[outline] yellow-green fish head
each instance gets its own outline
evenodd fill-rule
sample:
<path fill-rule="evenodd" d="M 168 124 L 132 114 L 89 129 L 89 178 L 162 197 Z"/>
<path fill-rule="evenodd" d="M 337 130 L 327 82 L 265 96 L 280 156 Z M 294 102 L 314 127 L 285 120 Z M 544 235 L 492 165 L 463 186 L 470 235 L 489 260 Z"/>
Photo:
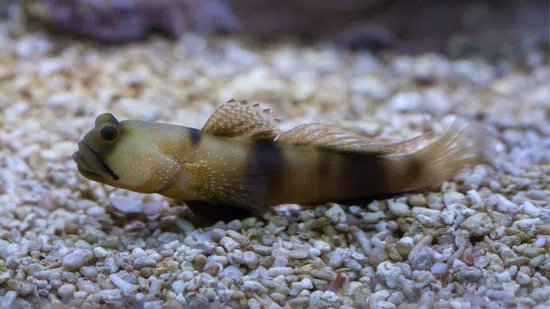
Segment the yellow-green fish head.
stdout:
<path fill-rule="evenodd" d="M 167 155 L 161 145 L 157 143 L 154 137 L 162 134 L 158 124 L 136 121 L 118 121 L 111 113 L 100 114 L 96 119 L 94 128 L 86 134 L 78 144 L 78 150 L 72 155 L 81 175 L 88 179 L 115 187 L 143 193 L 155 193 L 163 190 L 175 176 L 180 167 L 179 162 L 175 156 Z"/>
<path fill-rule="evenodd" d="M 78 144 L 79 150 L 73 154 L 73 158 L 77 165 L 79 172 L 85 177 L 91 180 L 104 183 L 109 183 L 119 181 L 120 177 L 109 164 L 106 159 L 110 152 L 115 150 L 118 142 L 121 138 L 121 128 L 120 124 L 112 114 L 102 114 L 96 118 L 95 125 L 93 129 L 85 135 L 85 136 Z"/>

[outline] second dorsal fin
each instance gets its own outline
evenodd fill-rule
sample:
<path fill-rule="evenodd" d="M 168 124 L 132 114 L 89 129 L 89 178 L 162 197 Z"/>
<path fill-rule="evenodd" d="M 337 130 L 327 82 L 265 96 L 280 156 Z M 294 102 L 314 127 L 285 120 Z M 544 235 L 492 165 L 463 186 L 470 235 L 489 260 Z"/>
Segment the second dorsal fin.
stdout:
<path fill-rule="evenodd" d="M 344 128 L 340 126 L 320 123 L 314 123 L 310 124 L 304 124 L 296 127 L 291 130 L 284 133 L 276 139 L 276 143 L 298 146 L 313 146 L 333 151 L 354 152 L 374 152 L 383 155 L 397 155 L 410 153 L 433 135 L 431 131 L 426 132 L 416 137 L 404 141 L 389 143 L 380 143 L 366 136 L 361 135 L 349 129 Z"/>
<path fill-rule="evenodd" d="M 269 140 L 273 141 L 279 133 L 277 126 L 278 121 L 271 116 L 269 109 L 263 109 L 257 104 L 251 105 L 246 101 L 237 102 L 233 99 L 227 102 L 217 109 L 209 118 L 203 127 L 202 132 L 218 136 L 244 138 L 256 140 Z"/>

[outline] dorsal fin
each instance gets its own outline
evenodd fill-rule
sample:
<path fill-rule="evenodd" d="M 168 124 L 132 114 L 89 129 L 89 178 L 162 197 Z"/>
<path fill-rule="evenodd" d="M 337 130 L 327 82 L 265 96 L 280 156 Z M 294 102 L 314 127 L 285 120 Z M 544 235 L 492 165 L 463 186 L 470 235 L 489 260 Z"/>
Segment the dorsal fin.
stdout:
<path fill-rule="evenodd" d="M 243 138 L 255 140 L 269 140 L 273 141 L 280 132 L 278 131 L 277 124 L 280 120 L 274 119 L 271 115 L 269 109 L 263 109 L 257 104 L 251 105 L 246 101 L 238 101 L 231 99 L 216 110 L 209 118 L 201 130 L 203 132 L 218 136 Z"/>
<path fill-rule="evenodd" d="M 366 136 L 361 135 L 349 129 L 335 125 L 319 123 L 313 123 L 311 124 L 304 124 L 296 127 L 291 130 L 284 133 L 276 139 L 276 143 L 299 146 L 314 146 L 333 151 L 356 152 L 370 153 L 375 152 L 381 155 L 391 155 L 408 154 L 415 150 L 421 144 L 432 136 L 431 130 L 416 137 L 404 141 L 389 143 L 380 143 Z"/>

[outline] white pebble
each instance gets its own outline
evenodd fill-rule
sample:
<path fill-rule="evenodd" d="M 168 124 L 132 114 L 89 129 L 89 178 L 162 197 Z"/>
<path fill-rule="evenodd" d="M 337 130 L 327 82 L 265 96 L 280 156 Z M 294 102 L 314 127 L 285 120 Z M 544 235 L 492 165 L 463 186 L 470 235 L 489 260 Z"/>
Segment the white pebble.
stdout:
<path fill-rule="evenodd" d="M 162 309 L 163 300 L 154 300 L 152 301 L 147 301 L 143 303 L 143 309 Z"/>
<path fill-rule="evenodd" d="M 259 294 L 263 294 L 267 292 L 267 290 L 263 285 L 258 282 L 254 281 L 245 281 L 243 284 L 243 288 L 245 291 L 249 291 L 254 292 Z"/>
<path fill-rule="evenodd" d="M 97 247 L 93 249 L 94 256 L 97 258 L 104 258 L 109 255 L 108 251 L 101 247 Z"/>
<path fill-rule="evenodd" d="M 152 267 L 156 266 L 157 262 L 154 260 L 148 257 L 140 257 L 136 259 L 135 259 L 133 263 L 134 268 L 139 269 L 146 267 Z"/>
<path fill-rule="evenodd" d="M 50 41 L 43 37 L 36 35 L 30 35 L 32 36 L 27 36 L 17 42 L 15 46 L 15 52 L 16 56 L 20 58 L 24 58 L 34 56 L 44 55 L 51 51 L 53 45 Z"/>
<path fill-rule="evenodd" d="M 181 278 L 186 281 L 189 281 L 193 279 L 194 277 L 194 275 L 192 271 L 183 271 L 181 274 Z"/>
<path fill-rule="evenodd" d="M 132 255 L 136 258 L 140 257 L 147 256 L 147 255 L 146 251 L 141 248 L 137 247 L 132 250 Z"/>
<path fill-rule="evenodd" d="M 156 279 L 155 277 L 150 277 L 149 280 L 150 281 L 149 294 L 153 295 L 156 294 L 160 294 L 162 286 L 163 280 Z"/>
<path fill-rule="evenodd" d="M 471 235 L 477 237 L 486 235 L 490 233 L 494 228 L 494 226 L 489 215 L 483 212 L 479 212 L 463 221 L 460 227 L 469 231 Z"/>
<path fill-rule="evenodd" d="M 255 280 L 260 279 L 265 279 L 269 278 L 268 271 L 262 265 L 255 270 L 249 273 L 248 275 L 250 278 Z"/>
<path fill-rule="evenodd" d="M 64 284 L 58 288 L 57 292 L 59 295 L 60 296 L 64 298 L 67 297 L 73 297 L 75 292 L 76 292 L 76 287 L 72 284 L 67 283 L 65 284 Z"/>
<path fill-rule="evenodd" d="M 269 309 L 281 309 L 282 307 L 275 302 L 273 301 L 268 308 Z"/>
<path fill-rule="evenodd" d="M 84 291 L 89 294 L 94 294 L 100 291 L 100 290 L 99 286 L 95 283 L 87 280 L 80 279 L 77 284 L 77 286 L 80 291 Z"/>
<path fill-rule="evenodd" d="M 311 248 L 307 251 L 309 251 L 309 257 L 312 259 L 314 259 L 322 254 L 323 253 L 319 250 L 315 248 Z"/>
<path fill-rule="evenodd" d="M 78 291 L 74 293 L 73 296 L 76 299 L 85 299 L 88 295 L 89 294 L 85 291 Z"/>
<path fill-rule="evenodd" d="M 440 215 L 441 218 L 446 225 L 452 225 L 455 221 L 455 212 L 450 210 L 444 210 Z"/>
<path fill-rule="evenodd" d="M 505 260 L 511 258 L 516 258 L 518 257 L 516 253 L 511 249 L 508 247 L 503 245 L 500 249 L 500 255 L 503 260 Z"/>
<path fill-rule="evenodd" d="M 540 248 L 545 246 L 546 242 L 546 237 L 541 235 L 540 237 L 539 235 L 533 245 Z"/>
<path fill-rule="evenodd" d="M 289 275 L 293 273 L 293 268 L 289 267 L 273 267 L 268 270 L 268 275 L 272 277 L 276 277 L 280 275 L 285 275 L 283 276 Z"/>
<path fill-rule="evenodd" d="M 513 265 L 507 270 L 511 277 L 514 277 L 518 271 L 518 267 L 515 265 Z"/>
<path fill-rule="evenodd" d="M 243 263 L 249 266 L 254 266 L 258 264 L 259 260 L 259 258 L 256 253 L 255 253 L 251 251 L 247 251 L 243 252 Z"/>
<path fill-rule="evenodd" d="M 514 282 L 505 282 L 507 283 L 502 283 L 503 289 L 503 291 L 509 292 L 515 294 L 520 287 L 520 286 L 518 283 Z"/>
<path fill-rule="evenodd" d="M 531 202 L 527 201 L 526 201 L 521 206 L 525 214 L 526 214 L 532 217 L 538 217 L 541 215 L 542 211 L 542 209 L 532 204 Z"/>
<path fill-rule="evenodd" d="M 161 260 L 163 259 L 161 255 L 157 253 L 153 253 L 149 255 L 149 259 L 150 258 L 156 261 L 157 262 L 163 261 Z"/>
<path fill-rule="evenodd" d="M 378 99 L 385 99 L 390 93 L 387 84 L 377 77 L 369 75 L 363 76 L 356 78 L 351 81 L 351 87 L 353 91 L 357 93 L 371 96 Z"/>
<path fill-rule="evenodd" d="M 295 296 L 299 294 L 302 290 L 309 290 L 313 288 L 313 286 L 312 281 L 308 278 L 303 278 L 301 281 L 292 283 L 292 288 L 290 292 L 291 297 L 292 296 Z"/>
<path fill-rule="evenodd" d="M 466 203 L 466 199 L 464 195 L 462 193 L 456 192 L 448 192 L 444 194 L 443 199 L 445 205 L 448 206 L 451 204 L 457 203 L 460 204 L 464 204 Z"/>
<path fill-rule="evenodd" d="M 437 262 L 439 263 L 434 263 L 431 268 L 431 272 L 435 275 L 441 275 L 446 273 L 448 268 L 447 263 Z"/>
<path fill-rule="evenodd" d="M 406 237 L 401 238 L 398 242 L 406 245 L 410 245 L 411 247 L 414 246 L 414 239 L 411 237 L 406 236 Z"/>
<path fill-rule="evenodd" d="M 394 309 L 398 307 L 394 304 L 390 302 L 386 301 L 379 301 L 371 308 L 376 309 Z"/>
<path fill-rule="evenodd" d="M 184 255 L 186 260 L 189 261 L 193 261 L 197 255 L 203 253 L 203 250 L 199 249 L 191 249 L 185 248 L 185 255 Z"/>
<path fill-rule="evenodd" d="M 372 306 L 381 301 L 383 301 L 387 300 L 390 295 L 390 292 L 387 290 L 380 290 L 371 295 L 370 299 L 369 300 L 369 304 Z"/>
<path fill-rule="evenodd" d="M 64 257 L 62 264 L 65 270 L 72 271 L 77 270 L 86 264 L 89 260 L 93 258 L 93 254 L 92 250 L 86 249 L 76 249 L 71 253 Z"/>
<path fill-rule="evenodd" d="M 498 211 L 505 213 L 507 213 L 514 214 L 519 212 L 520 211 L 520 207 L 502 195 L 500 194 L 496 194 L 498 199 L 497 206 Z"/>
<path fill-rule="evenodd" d="M 13 304 L 17 297 L 17 292 L 13 291 L 8 291 L 4 296 L 0 296 L 0 301 L 2 304 L 2 309 L 8 309 L 13 308 Z"/>
<path fill-rule="evenodd" d="M 88 209 L 87 212 L 88 215 L 94 217 L 103 217 L 106 213 L 105 208 L 99 206 L 95 206 Z"/>
<path fill-rule="evenodd" d="M 385 217 L 385 213 L 382 211 L 378 211 L 374 212 L 370 212 L 366 213 L 363 217 L 363 219 L 365 222 L 366 223 L 375 223 L 384 218 Z"/>
<path fill-rule="evenodd" d="M 289 260 L 281 256 L 276 256 L 274 261 L 273 264 L 274 267 L 285 267 L 289 264 Z"/>
<path fill-rule="evenodd" d="M 220 274 L 220 278 L 231 278 L 235 279 L 239 281 L 243 278 L 243 274 L 239 268 L 235 265 L 231 265 L 223 270 Z"/>
<path fill-rule="evenodd" d="M 331 248 L 329 244 L 325 242 L 320 240 L 317 240 L 313 242 L 313 246 L 317 249 L 322 252 L 328 252 L 332 249 Z"/>
<path fill-rule="evenodd" d="M 505 271 L 500 273 L 495 274 L 495 275 L 499 280 L 501 282 L 509 282 L 513 279 L 508 271 Z"/>
<path fill-rule="evenodd" d="M 404 294 L 402 292 L 398 291 L 392 293 L 387 300 L 387 301 L 396 305 L 396 306 L 401 304 L 404 302 L 405 298 Z"/>
<path fill-rule="evenodd" d="M 531 282 L 531 278 L 526 274 L 522 272 L 518 272 L 517 276 L 516 277 L 516 281 L 521 285 L 527 285 Z"/>
<path fill-rule="evenodd" d="M 390 200 L 388 200 L 387 203 L 389 209 L 395 216 L 400 217 L 405 216 L 409 210 L 409 206 L 407 204 Z"/>
<path fill-rule="evenodd" d="M 119 275 L 115 274 L 111 274 L 109 277 L 109 278 L 113 284 L 123 291 L 127 292 L 131 292 L 135 290 L 137 290 L 138 286 L 137 285 L 133 285 L 126 281 L 122 279 Z"/>
<path fill-rule="evenodd" d="M 402 270 L 398 267 L 397 267 L 391 262 L 387 261 L 382 263 L 378 265 L 376 272 L 378 277 L 379 276 L 385 280 L 386 284 L 389 288 L 397 288 L 399 284 L 400 279 L 402 276 Z"/>
<path fill-rule="evenodd" d="M 482 198 L 477 190 L 470 190 L 468 191 L 467 192 L 467 196 L 469 200 L 471 205 L 477 205 L 483 202 Z"/>
<path fill-rule="evenodd" d="M 123 213 L 141 213 L 143 208 L 143 203 L 140 201 L 121 196 L 116 196 L 111 198 L 111 202 L 114 208 Z"/>
<path fill-rule="evenodd" d="M 250 309 L 261 309 L 261 305 L 258 300 L 254 299 L 255 298 L 250 298 L 247 303 L 247 308 Z"/>
<path fill-rule="evenodd" d="M 526 230 L 533 226 L 545 224 L 544 223 L 540 218 L 534 218 L 532 219 L 524 219 L 516 221 L 512 224 L 513 229 L 514 228 L 518 228 L 524 230 Z"/>
<path fill-rule="evenodd" d="M 422 103 L 422 99 L 421 95 L 415 92 L 399 92 L 392 97 L 389 102 L 389 106 L 392 111 L 396 112 L 400 112 L 413 111 L 418 109 Z"/>
<path fill-rule="evenodd" d="M 220 241 L 220 244 L 229 252 L 231 252 L 238 248 L 240 248 L 240 244 L 231 238 L 226 236 L 227 237 L 223 237 Z"/>
<path fill-rule="evenodd" d="M 180 294 L 184 292 L 185 288 L 185 282 L 181 280 L 177 280 L 172 283 L 172 289 L 176 294 Z"/>
<path fill-rule="evenodd" d="M 425 215 L 425 216 L 433 218 L 437 218 L 441 212 L 440 210 L 433 209 L 422 207 L 413 207 L 412 210 L 412 215 L 415 217 L 419 215 Z"/>
<path fill-rule="evenodd" d="M 514 293 L 506 291 L 496 290 L 487 290 L 486 295 L 491 298 L 498 300 L 511 299 L 515 296 Z"/>
<path fill-rule="evenodd" d="M 111 273 L 114 273 L 118 271 L 119 267 L 119 265 L 117 261 L 114 257 L 108 257 L 105 259 L 104 266 L 108 267 Z"/>
<path fill-rule="evenodd" d="M 347 216 L 345 212 L 341 207 L 341 206 L 337 204 L 333 204 L 332 207 L 325 212 L 325 216 L 334 223 L 345 223 L 347 220 Z"/>

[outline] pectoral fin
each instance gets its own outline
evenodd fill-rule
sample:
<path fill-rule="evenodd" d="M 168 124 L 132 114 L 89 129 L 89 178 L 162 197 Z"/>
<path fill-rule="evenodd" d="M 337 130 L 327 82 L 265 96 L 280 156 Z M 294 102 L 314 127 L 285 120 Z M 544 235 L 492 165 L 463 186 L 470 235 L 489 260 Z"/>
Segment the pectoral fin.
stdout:
<path fill-rule="evenodd" d="M 228 164 L 213 162 L 199 161 L 199 162 L 183 164 L 187 175 L 178 181 L 184 182 L 185 190 L 181 190 L 178 184 L 162 193 L 162 195 L 179 200 L 183 199 L 201 224 L 212 224 L 218 221 L 228 222 L 235 219 L 241 219 L 253 216 L 261 216 L 265 211 L 264 203 L 266 188 L 265 178 L 260 170 L 239 168 L 238 163 Z"/>
<path fill-rule="evenodd" d="M 217 136 L 243 138 L 253 140 L 269 140 L 273 141 L 279 133 L 277 126 L 277 120 L 272 117 L 269 109 L 261 109 L 259 104 L 250 105 L 247 101 L 242 101 L 238 102 L 232 99 L 221 106 L 211 115 L 202 129 L 202 132 L 208 133 Z"/>
<path fill-rule="evenodd" d="M 239 166 L 235 163 L 232 165 L 226 164 L 222 161 L 218 162 L 212 162 L 201 161 L 192 163 L 185 163 L 183 168 L 187 171 L 189 187 L 193 194 L 197 199 L 204 200 L 221 201 L 241 205 L 257 205 L 262 203 L 266 187 L 265 177 L 261 171 L 252 167 L 247 168 Z"/>

